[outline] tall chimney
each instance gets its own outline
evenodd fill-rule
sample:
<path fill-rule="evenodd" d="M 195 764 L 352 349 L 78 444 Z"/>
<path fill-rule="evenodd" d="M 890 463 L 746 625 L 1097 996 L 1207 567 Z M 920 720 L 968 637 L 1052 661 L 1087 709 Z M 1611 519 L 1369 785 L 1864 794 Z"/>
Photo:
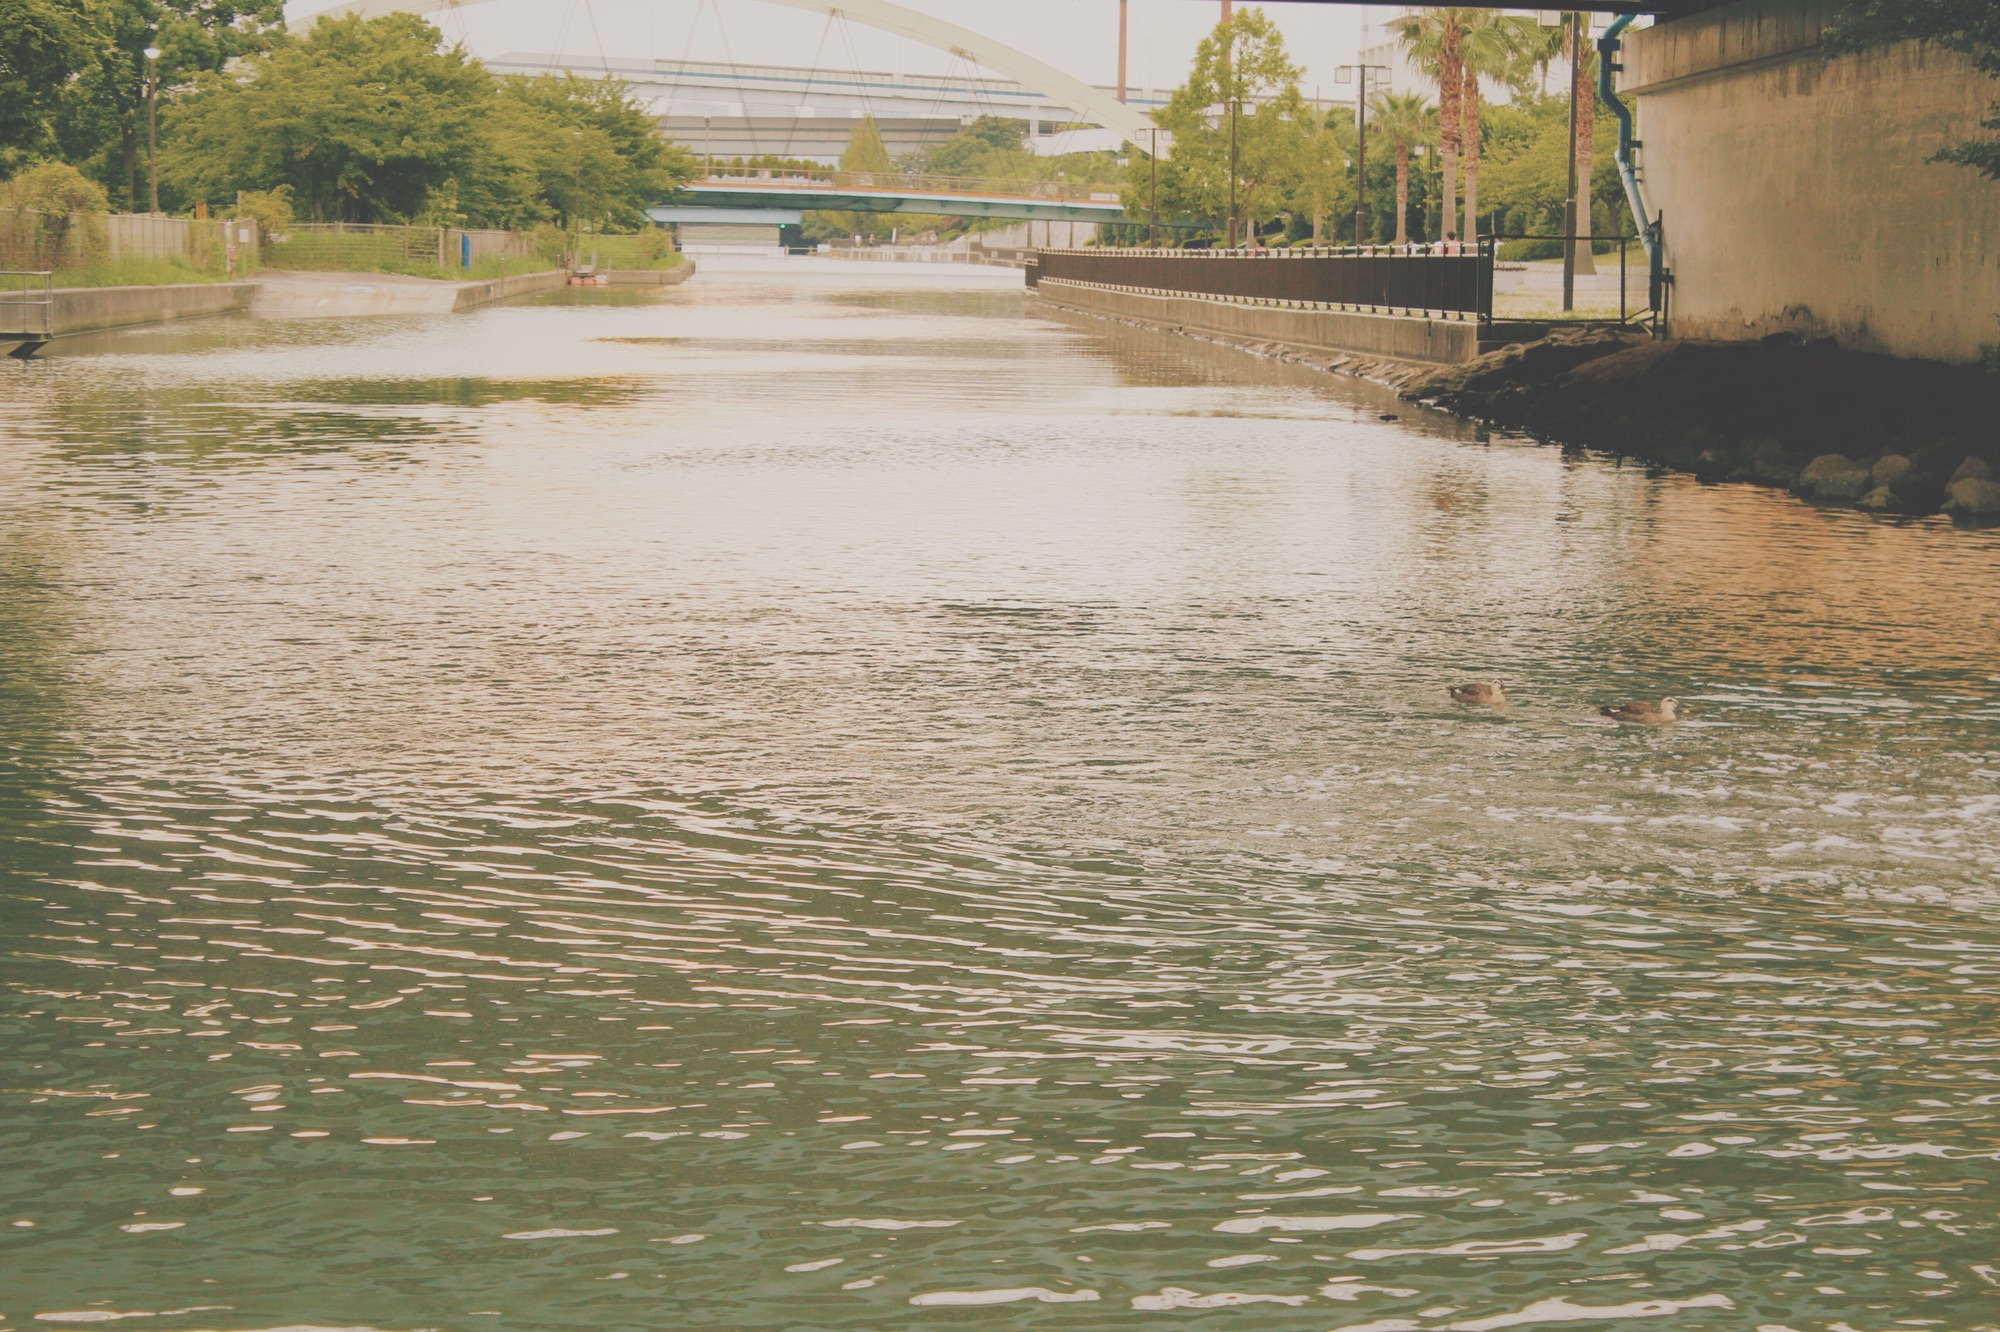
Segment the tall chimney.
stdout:
<path fill-rule="evenodd" d="M 1117 100 L 1123 103 L 1127 101 L 1127 69 L 1129 0 L 1119 0 Z"/>

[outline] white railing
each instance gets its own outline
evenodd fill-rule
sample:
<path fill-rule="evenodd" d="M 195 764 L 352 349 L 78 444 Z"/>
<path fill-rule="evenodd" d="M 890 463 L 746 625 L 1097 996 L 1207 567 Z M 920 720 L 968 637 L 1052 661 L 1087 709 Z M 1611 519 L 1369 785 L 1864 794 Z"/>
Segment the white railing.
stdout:
<path fill-rule="evenodd" d="M 0 271 L 0 338 L 17 338 L 31 342 L 46 341 L 53 337 L 53 275 L 49 270 Z"/>

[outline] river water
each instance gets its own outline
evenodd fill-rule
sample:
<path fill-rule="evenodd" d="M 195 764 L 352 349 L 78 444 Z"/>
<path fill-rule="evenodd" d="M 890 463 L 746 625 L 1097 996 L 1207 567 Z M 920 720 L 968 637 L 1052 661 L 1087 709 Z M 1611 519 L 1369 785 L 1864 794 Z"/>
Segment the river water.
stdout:
<path fill-rule="evenodd" d="M 1006 271 L 797 264 L 712 272 L 667 293 L 609 293 L 440 318 L 212 323 L 119 336 L 0 376 L 0 1330 L 112 1321 L 133 1329 L 1218 1328 L 1421 1332 L 1549 1326 L 1857 1331 L 2000 1327 L 2000 538 L 1929 521 L 1889 522 L 1484 435 L 1362 384 L 1154 333 L 1036 311 Z M 1674 694 L 1688 715 L 1668 729 L 1613 728 L 1594 704 Z M 1446 684 L 1504 680 L 1507 709 L 1457 709 Z"/>

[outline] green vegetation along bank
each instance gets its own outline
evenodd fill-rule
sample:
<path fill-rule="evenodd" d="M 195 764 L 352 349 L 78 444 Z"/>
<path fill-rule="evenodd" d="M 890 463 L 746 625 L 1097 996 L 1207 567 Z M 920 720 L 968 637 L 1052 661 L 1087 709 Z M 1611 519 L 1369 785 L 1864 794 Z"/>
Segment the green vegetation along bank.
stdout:
<path fill-rule="evenodd" d="M 55 212 L 100 212 L 114 199 L 127 211 L 253 216 L 273 235 L 292 220 L 528 230 L 545 225 L 571 233 L 637 230 L 649 225 L 643 209 L 666 197 L 698 168 L 688 151 L 660 137 L 652 116 L 616 81 L 557 75 L 497 76 L 421 18 L 406 14 L 321 19 L 296 36 L 283 30 L 275 4 L 252 9 L 204 0 L 184 5 L 116 0 L 79 8 L 54 0 L 0 0 L 0 175 L 22 179 L 61 163 L 94 198 L 69 198 Z M 30 85 L 15 75 L 32 65 L 54 81 Z"/>

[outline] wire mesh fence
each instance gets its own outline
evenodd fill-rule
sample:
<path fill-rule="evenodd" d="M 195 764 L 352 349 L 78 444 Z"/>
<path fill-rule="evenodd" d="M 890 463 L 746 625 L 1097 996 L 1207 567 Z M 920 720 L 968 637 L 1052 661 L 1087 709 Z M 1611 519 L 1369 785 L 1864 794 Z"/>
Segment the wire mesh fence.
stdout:
<path fill-rule="evenodd" d="M 291 270 L 370 271 L 431 274 L 444 267 L 446 259 L 444 230 L 437 227 L 338 223 L 318 224 L 296 223 L 269 239 L 264 260 L 267 267 Z"/>
<path fill-rule="evenodd" d="M 1640 236 L 1578 236 L 1573 240 L 1557 234 L 1525 234 L 1494 237 L 1492 319 L 1531 322 L 1633 322 L 1651 315 L 1648 258 Z M 1573 247 L 1574 271 L 1566 273 L 1565 252 Z"/>
<path fill-rule="evenodd" d="M 609 270 L 639 270 L 671 267 L 680 262 L 665 228 L 653 228 L 639 233 L 585 233 L 574 240 L 579 266 Z"/>
<path fill-rule="evenodd" d="M 531 236 L 505 230 L 452 228 L 406 224 L 334 223 L 297 223 L 266 239 L 262 260 L 266 267 L 288 270 L 384 272 L 426 277 L 451 277 L 472 270 L 527 268 L 537 259 Z"/>

